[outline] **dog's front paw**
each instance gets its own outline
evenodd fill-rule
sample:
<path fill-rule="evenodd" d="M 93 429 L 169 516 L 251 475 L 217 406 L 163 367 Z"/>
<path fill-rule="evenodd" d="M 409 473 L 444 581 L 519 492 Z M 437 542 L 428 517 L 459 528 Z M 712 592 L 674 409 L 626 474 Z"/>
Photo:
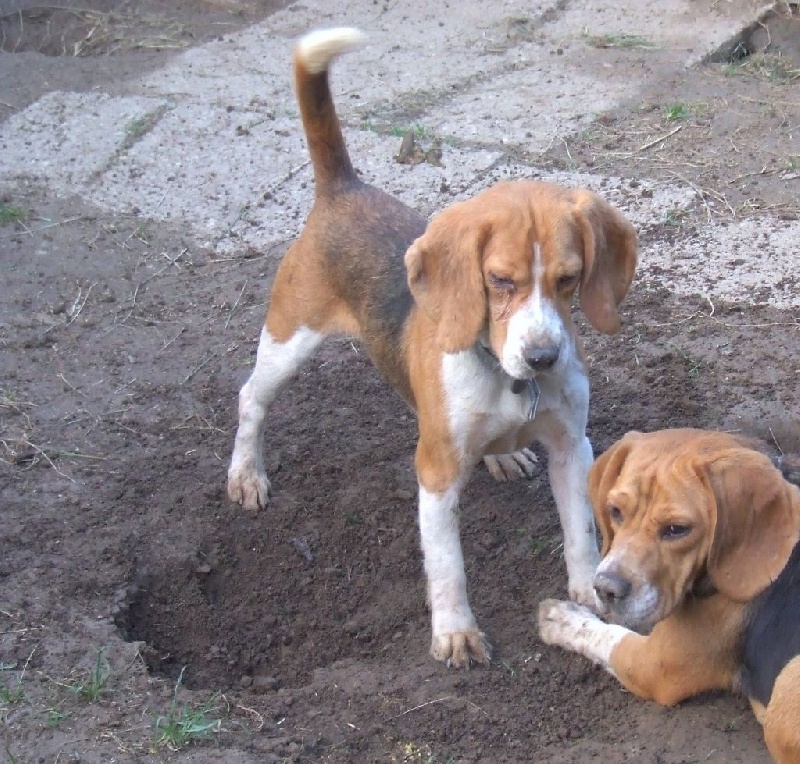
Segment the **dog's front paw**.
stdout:
<path fill-rule="evenodd" d="M 530 479 L 534 474 L 538 464 L 538 458 L 529 448 L 524 448 L 509 454 L 495 455 L 484 455 L 484 462 L 491 475 L 499 482 L 505 482 L 520 479 Z"/>
<path fill-rule="evenodd" d="M 595 612 L 600 612 L 600 604 L 593 586 L 591 582 L 588 584 L 569 586 L 569 596 L 571 601 L 576 604 L 587 608 Z"/>
<path fill-rule="evenodd" d="M 541 602 L 539 606 L 538 618 L 540 637 L 546 644 L 555 645 L 570 649 L 575 649 L 574 643 L 577 636 L 583 633 L 594 624 L 602 624 L 601 620 L 588 608 L 570 601 L 548 599 Z"/>
<path fill-rule="evenodd" d="M 469 668 L 473 663 L 488 664 L 491 658 L 491 648 L 485 634 L 477 629 L 471 629 L 462 631 L 440 634 L 434 634 L 431 647 L 431 653 L 434 658 L 445 663 L 450 667 L 461 668 Z"/>
<path fill-rule="evenodd" d="M 235 468 L 231 467 L 228 473 L 228 495 L 231 501 L 238 503 L 248 510 L 256 510 L 266 507 L 269 500 L 271 489 L 270 483 L 265 473 L 261 471 L 244 467 Z"/>

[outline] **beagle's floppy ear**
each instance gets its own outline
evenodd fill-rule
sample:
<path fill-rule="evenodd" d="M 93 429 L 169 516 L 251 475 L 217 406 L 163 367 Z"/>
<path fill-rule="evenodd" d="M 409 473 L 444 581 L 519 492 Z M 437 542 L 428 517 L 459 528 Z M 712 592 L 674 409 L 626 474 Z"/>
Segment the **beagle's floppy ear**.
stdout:
<path fill-rule="evenodd" d="M 620 440 L 615 443 L 596 460 L 590 469 L 588 477 L 588 491 L 590 500 L 594 510 L 596 521 L 602 536 L 602 545 L 601 556 L 606 556 L 614 537 L 613 527 L 610 520 L 607 502 L 608 495 L 619 477 L 633 445 L 641 433 L 634 431 L 630 431 Z"/>
<path fill-rule="evenodd" d="M 581 307 L 588 320 L 597 330 L 607 334 L 613 334 L 619 331 L 621 324 L 617 309 L 630 288 L 637 260 L 637 240 L 634 228 L 624 216 L 601 198 L 592 192 L 582 190 L 577 192 L 577 207 L 575 215 L 582 232 L 584 249 L 584 266 L 580 292 Z"/>
<path fill-rule="evenodd" d="M 449 354 L 463 350 L 474 344 L 485 322 L 487 309 L 482 267 L 482 253 L 490 232 L 488 224 L 475 220 L 474 211 L 463 202 L 439 214 L 428 226 L 424 234 L 411 245 L 404 256 L 409 287 L 417 303 L 436 323 L 436 339 L 441 349 Z"/>
<path fill-rule="evenodd" d="M 800 491 L 784 480 L 780 472 L 764 454 L 742 448 L 729 450 L 718 458 L 700 467 L 700 476 L 712 494 L 712 512 L 716 513 L 714 534 L 707 563 L 708 576 L 718 590 L 735 601 L 746 602 L 765 589 L 780 573 L 800 535 Z"/>

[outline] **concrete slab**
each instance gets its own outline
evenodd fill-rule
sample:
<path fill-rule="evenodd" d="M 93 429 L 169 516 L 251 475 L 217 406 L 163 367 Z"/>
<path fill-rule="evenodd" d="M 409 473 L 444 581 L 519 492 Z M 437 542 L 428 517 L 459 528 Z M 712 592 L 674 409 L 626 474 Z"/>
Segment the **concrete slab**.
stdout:
<path fill-rule="evenodd" d="M 642 42 L 651 44 L 657 50 L 671 51 L 682 58 L 686 66 L 694 65 L 752 21 L 768 4 L 762 0 L 726 0 L 722 2 L 706 2 L 695 0 L 670 0 L 647 9 L 636 3 L 615 3 L 604 0 L 588 0 L 579 4 L 568 4 L 558 15 L 544 26 L 541 33 L 549 40 L 567 45 L 578 39 L 607 37 L 610 45 L 636 45 L 634 38 L 641 38 Z M 621 40 L 621 35 L 628 36 L 627 44 Z"/>
<path fill-rule="evenodd" d="M 135 95 L 52 93 L 0 125 L 0 173 L 8 180 L 26 177 L 45 181 L 57 190 L 75 191 L 106 207 L 160 219 L 181 220 L 219 252 L 233 252 L 242 245 L 263 249 L 296 236 L 312 200 L 311 174 L 292 89 L 291 50 L 296 38 L 311 27 L 354 24 L 367 32 L 367 45 L 338 62 L 333 71 L 334 89 L 353 159 L 366 179 L 428 215 L 503 178 L 538 177 L 595 189 L 627 213 L 639 228 L 655 225 L 694 202 L 694 190 L 685 186 L 571 173 L 542 174 L 533 166 L 509 160 L 509 145 L 533 155 L 582 129 L 598 114 L 635 97 L 639 84 L 617 64 L 639 62 L 643 77 L 649 76 L 648 57 L 666 56 L 686 62 L 702 57 L 753 19 L 759 5 L 751 0 L 735 3 L 670 0 L 651 13 L 605 0 L 565 5 L 554 0 L 461 4 L 448 0 L 384 5 L 369 0 L 311 1 L 290 6 L 256 26 L 177 55 L 164 68 L 129 84 Z M 797 305 L 789 285 L 790 240 L 798 230 L 766 221 L 707 227 L 700 240 L 681 242 L 678 247 L 648 247 L 643 253 L 643 269 L 668 263 L 686 275 L 670 288 L 733 297 L 762 294 L 775 305 Z M 443 139 L 442 166 L 396 164 L 400 138 L 385 133 L 410 127 L 408 120 L 425 131 L 425 140 Z M 655 48 L 597 47 L 587 36 L 637 34 Z M 754 235 L 762 237 L 759 249 L 737 244 Z M 702 277 L 696 267 L 698 257 L 709 267 Z"/>
<path fill-rule="evenodd" d="M 114 163 L 117 153 L 129 142 L 137 139 L 138 132 L 153 120 L 167 105 L 163 98 L 113 97 L 106 94 L 87 94 L 51 92 L 22 112 L 13 115 L 0 126 L 0 176 L 10 179 L 19 176 L 29 176 L 49 181 L 57 188 L 76 186 L 73 190 L 85 191 L 95 176 Z"/>
<path fill-rule="evenodd" d="M 662 284 L 677 294 L 699 294 L 714 299 L 742 300 L 751 305 L 768 305 L 780 308 L 800 308 L 800 278 L 797 273 L 797 243 L 800 239 L 800 221 L 789 221 L 767 217 L 708 227 L 667 247 L 659 244 L 646 247 L 641 254 L 644 278 L 648 272 L 657 271 Z"/>
<path fill-rule="evenodd" d="M 568 136 L 584 128 L 600 114 L 634 93 L 636 85 L 629 80 L 615 79 L 610 73 L 599 78 L 585 75 L 586 67 L 575 67 L 563 56 L 555 56 L 544 46 L 528 47 L 514 69 L 501 72 L 487 81 L 478 83 L 456 97 L 434 105 L 419 123 L 432 133 L 447 138 L 484 145 L 512 146 L 525 151 L 539 153 L 546 151 L 559 136 Z"/>
<path fill-rule="evenodd" d="M 180 96 L 206 104 L 223 102 L 236 105 L 260 102 L 277 111 L 284 109 L 296 114 L 292 90 L 291 53 L 295 40 L 310 29 L 334 26 L 355 26 L 367 32 L 368 42 L 357 54 L 342 58 L 335 67 L 335 87 L 340 96 L 341 117 L 348 119 L 366 109 L 392 104 L 417 92 L 438 93 L 478 76 L 484 77 L 507 66 L 513 55 L 507 31 L 512 19 L 541 20 L 558 6 L 555 0 L 514 1 L 486 4 L 458 4 L 449 0 L 432 0 L 426 3 L 384 5 L 365 0 L 328 3 L 320 1 L 294 4 L 261 24 L 178 56 L 163 70 L 144 79 L 140 85 L 147 92 Z"/>

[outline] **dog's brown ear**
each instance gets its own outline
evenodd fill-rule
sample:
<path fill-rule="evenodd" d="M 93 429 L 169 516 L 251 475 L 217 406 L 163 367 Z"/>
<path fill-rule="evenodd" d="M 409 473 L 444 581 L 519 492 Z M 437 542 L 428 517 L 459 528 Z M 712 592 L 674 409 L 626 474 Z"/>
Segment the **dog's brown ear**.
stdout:
<path fill-rule="evenodd" d="M 641 434 L 635 431 L 630 431 L 594 461 L 588 476 L 588 492 L 598 526 L 602 536 L 602 546 L 601 555 L 605 557 L 613 540 L 614 533 L 609 514 L 608 495 L 616 482 L 628 457 L 633 443 Z"/>
<path fill-rule="evenodd" d="M 736 601 L 746 602 L 765 589 L 779 575 L 799 537 L 800 509 L 800 494 L 795 487 L 786 482 L 779 471 L 764 454 L 741 448 L 728 451 L 698 469 L 701 479 L 707 484 L 715 517 L 715 527 L 707 564 L 709 578 L 719 591 Z"/>
<path fill-rule="evenodd" d="M 575 215 L 582 232 L 584 251 L 584 265 L 580 291 L 580 305 L 588 320 L 597 330 L 607 334 L 613 334 L 619 331 L 621 324 L 618 308 L 630 288 L 637 261 L 637 242 L 635 230 L 629 221 L 602 198 L 591 192 L 583 190 L 577 192 L 577 207 Z"/>
<path fill-rule="evenodd" d="M 411 245 L 404 256 L 409 287 L 419 307 L 437 323 L 436 338 L 441 350 L 450 353 L 463 350 L 474 344 L 485 322 L 487 306 L 482 269 L 482 253 L 489 234 L 489 225 L 475 220 L 474 211 L 465 202 L 439 214 L 428 226 L 424 234 Z"/>

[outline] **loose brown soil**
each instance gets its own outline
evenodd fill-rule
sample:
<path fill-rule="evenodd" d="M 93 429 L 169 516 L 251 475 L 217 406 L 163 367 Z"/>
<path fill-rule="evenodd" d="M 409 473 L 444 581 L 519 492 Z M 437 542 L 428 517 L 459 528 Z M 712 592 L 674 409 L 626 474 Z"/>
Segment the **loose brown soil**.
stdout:
<path fill-rule="evenodd" d="M 458 673 L 432 661 L 415 513 L 414 419 L 371 368 L 359 347 L 345 341 L 330 343 L 278 402 L 269 421 L 267 465 L 275 492 L 269 511 L 250 515 L 225 498 L 225 474 L 235 426 L 236 394 L 252 363 L 268 287 L 281 252 L 244 252 L 222 261 L 178 226 L 114 215 L 30 185 L 0 202 L 25 211 L 24 220 L 0 227 L 3 279 L 0 289 L 0 758 L 13 762 L 191 761 L 196 762 L 767 762 L 760 729 L 744 699 L 708 694 L 669 711 L 635 699 L 587 661 L 540 644 L 534 618 L 540 599 L 566 595 L 560 531 L 544 467 L 528 483 L 499 485 L 480 469 L 464 494 L 462 535 L 473 607 L 496 648 L 491 668 Z M 662 274 L 640 275 L 624 308 L 624 331 L 612 339 L 596 334 L 575 313 L 587 346 L 593 393 L 589 434 L 598 453 L 628 430 L 683 426 L 737 429 L 760 435 L 786 451 L 800 450 L 800 322 L 798 316 L 759 305 L 675 297 L 662 286 Z M 733 167 L 724 152 L 728 114 L 711 108 L 687 122 L 685 150 L 705 157 L 700 170 L 680 173 L 699 187 L 730 190 L 731 206 L 754 215 L 768 208 L 795 213 L 776 163 L 755 176 L 759 205 L 746 206 L 747 190 L 735 179 L 771 158 L 793 155 L 780 124 L 797 127 L 799 110 L 790 83 L 742 76 L 727 78 L 725 96 L 742 114 L 735 140 L 750 147 L 745 164 Z M 0 101 L 19 109 L 54 85 L 78 89 L 105 78 L 121 77 L 162 62 L 171 50 L 128 46 L 109 57 L 45 57 L 42 32 L 1 59 Z M 169 19 L 192 43 L 209 38 L 220 21 L 234 28 L 269 12 L 265 3 L 175 3 Z M 204 719 L 221 723 L 177 754 L 163 737 L 166 723 L 206 703 Z M 588 137 L 569 161 L 635 176 L 642 168 L 613 158 Z M 648 118 L 633 107 L 598 124 L 612 142 L 629 140 Z M 706 209 L 700 204 L 688 217 L 641 233 L 644 245 L 706 224 Z M 698 97 L 718 91 L 720 71 L 709 64 L 693 73 L 691 85 Z M 146 28 L 155 4 L 130 1 L 124 11 Z M 762 110 L 762 99 L 781 97 L 778 118 Z M 558 166 L 565 158 L 555 154 L 540 161 Z M 15 20 L 3 18 L 8 40 Z M 614 125 L 634 125 L 623 136 Z M 87 29 L 77 25 L 73 45 Z"/>

